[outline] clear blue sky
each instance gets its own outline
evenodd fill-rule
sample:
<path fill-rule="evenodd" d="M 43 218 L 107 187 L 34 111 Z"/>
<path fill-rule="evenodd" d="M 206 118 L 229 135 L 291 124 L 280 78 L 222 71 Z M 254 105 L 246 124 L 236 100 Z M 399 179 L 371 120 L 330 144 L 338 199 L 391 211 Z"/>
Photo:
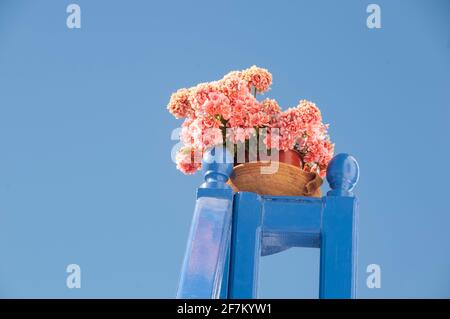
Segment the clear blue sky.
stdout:
<path fill-rule="evenodd" d="M 356 192 L 360 200 L 360 226 L 358 296 L 368 298 L 391 297 L 450 297 L 450 217 L 449 198 L 450 126 L 450 5 L 448 1 L 373 1 L 381 6 L 382 29 L 374 30 L 366 27 L 368 1 L 102 1 L 74 0 L 82 9 L 80 30 L 66 28 L 66 6 L 72 1 L 40 1 L 0 0 L 0 297 L 174 297 L 194 204 L 195 190 L 202 180 L 200 174 L 188 178 L 176 170 L 170 158 L 172 130 L 180 125 L 165 109 L 170 94 L 178 88 L 219 78 L 228 71 L 256 65 L 267 68 L 273 73 L 274 85 L 267 96 L 275 98 L 285 107 L 294 106 L 302 97 L 316 102 L 331 125 L 330 132 L 337 152 L 351 152 L 360 162 L 361 176 Z M 318 250 L 299 249 L 263 259 L 261 269 L 261 297 L 314 297 L 317 293 Z M 66 286 L 66 265 L 78 263 L 82 270 L 82 288 L 69 290 Z M 365 267 L 372 263 L 380 264 L 382 272 L 382 288 L 367 289 Z"/>

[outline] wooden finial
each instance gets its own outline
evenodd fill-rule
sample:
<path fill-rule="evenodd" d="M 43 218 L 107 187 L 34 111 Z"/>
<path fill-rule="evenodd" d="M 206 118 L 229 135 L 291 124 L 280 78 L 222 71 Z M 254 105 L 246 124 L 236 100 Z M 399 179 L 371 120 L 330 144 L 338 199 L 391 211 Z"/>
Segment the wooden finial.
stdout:
<path fill-rule="evenodd" d="M 206 151 L 203 157 L 202 164 L 202 169 L 204 176 L 205 182 L 199 188 L 208 188 L 231 189 L 226 183 L 229 177 L 233 170 L 233 164 L 234 162 L 233 157 L 227 149 L 222 146 L 217 146 L 213 148 Z"/>
<path fill-rule="evenodd" d="M 327 173 L 326 177 L 331 189 L 327 194 L 329 196 L 345 196 L 350 197 L 354 196 L 352 191 L 358 181 L 359 177 L 359 166 L 356 160 L 353 156 L 344 153 L 340 153 L 333 158 L 330 162 L 328 166 Z"/>

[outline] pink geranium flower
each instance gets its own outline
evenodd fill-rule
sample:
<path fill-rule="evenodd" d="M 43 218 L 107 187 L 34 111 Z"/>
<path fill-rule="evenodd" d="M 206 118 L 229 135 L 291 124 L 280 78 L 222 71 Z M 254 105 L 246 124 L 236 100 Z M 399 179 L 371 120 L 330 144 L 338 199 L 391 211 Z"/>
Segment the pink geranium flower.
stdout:
<path fill-rule="evenodd" d="M 203 116 L 215 117 L 219 116 L 226 120 L 230 119 L 232 109 L 230 102 L 226 95 L 220 92 L 213 92 L 208 93 L 207 97 L 203 103 L 197 111 L 198 115 Z"/>
<path fill-rule="evenodd" d="M 300 116 L 301 121 L 305 124 L 317 124 L 321 122 L 322 120 L 321 112 L 320 111 L 315 104 L 309 101 L 305 100 L 301 100 L 298 105 L 297 108 L 299 110 Z"/>
<path fill-rule="evenodd" d="M 254 87 L 259 93 L 263 93 L 269 90 L 269 88 L 272 83 L 272 75 L 268 70 L 254 66 L 241 72 L 242 77 L 249 85 Z"/>
<path fill-rule="evenodd" d="M 210 82 L 208 83 L 201 83 L 194 87 L 190 89 L 189 101 L 193 109 L 196 111 L 200 110 L 202 105 L 206 102 L 211 92 L 217 92 L 218 88 L 218 83 L 216 82 Z"/>
<path fill-rule="evenodd" d="M 179 150 L 176 156 L 176 160 L 177 168 L 185 174 L 193 174 L 201 168 L 202 152 L 191 147 L 184 147 Z"/>
<path fill-rule="evenodd" d="M 173 93 L 167 106 L 167 108 L 171 114 L 172 114 L 177 118 L 183 118 L 189 116 L 193 114 L 193 110 L 190 103 L 189 99 L 191 93 L 189 89 L 183 89 L 178 90 L 177 92 Z"/>

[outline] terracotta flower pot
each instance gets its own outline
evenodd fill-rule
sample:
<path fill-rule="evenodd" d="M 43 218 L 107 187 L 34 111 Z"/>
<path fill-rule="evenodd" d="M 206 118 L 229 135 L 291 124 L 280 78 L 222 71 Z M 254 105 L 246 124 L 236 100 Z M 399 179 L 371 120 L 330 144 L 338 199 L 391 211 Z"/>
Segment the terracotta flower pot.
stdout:
<path fill-rule="evenodd" d="M 279 162 L 285 163 L 288 164 L 301 168 L 303 167 L 303 164 L 300 156 L 297 151 L 291 150 L 287 150 L 289 151 L 279 151 Z"/>
<path fill-rule="evenodd" d="M 321 197 L 321 192 L 320 187 L 323 181 L 317 173 L 303 171 L 300 155 L 294 151 L 280 151 L 279 156 L 279 161 L 274 163 L 254 162 L 239 164 L 234 167 L 233 172 L 228 181 L 228 183 L 235 192 L 242 191 L 253 192 L 262 195 L 287 196 L 302 196 Z"/>

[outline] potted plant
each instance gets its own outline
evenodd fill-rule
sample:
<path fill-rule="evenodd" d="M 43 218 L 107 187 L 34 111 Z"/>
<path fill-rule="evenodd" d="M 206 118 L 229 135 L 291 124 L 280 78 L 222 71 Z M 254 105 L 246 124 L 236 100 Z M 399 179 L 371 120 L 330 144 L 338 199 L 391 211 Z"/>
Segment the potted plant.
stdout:
<path fill-rule="evenodd" d="M 320 187 L 329 162 L 333 156 L 334 148 L 327 133 L 328 125 L 323 124 L 320 110 L 314 103 L 302 99 L 297 106 L 282 111 L 275 99 L 258 100 L 257 95 L 268 91 L 272 82 L 272 75 L 265 69 L 254 66 L 242 71 L 232 71 L 217 81 L 201 83 L 193 87 L 180 89 L 172 94 L 167 109 L 177 118 L 184 118 L 181 130 L 180 138 L 183 144 L 176 156 L 177 168 L 186 174 L 192 174 L 201 168 L 201 161 L 204 151 L 222 144 L 234 157 L 234 171 L 228 183 L 236 191 L 252 191 L 260 194 L 283 195 L 320 196 Z M 262 168 L 275 163 L 277 169 L 270 173 L 263 173 Z"/>

